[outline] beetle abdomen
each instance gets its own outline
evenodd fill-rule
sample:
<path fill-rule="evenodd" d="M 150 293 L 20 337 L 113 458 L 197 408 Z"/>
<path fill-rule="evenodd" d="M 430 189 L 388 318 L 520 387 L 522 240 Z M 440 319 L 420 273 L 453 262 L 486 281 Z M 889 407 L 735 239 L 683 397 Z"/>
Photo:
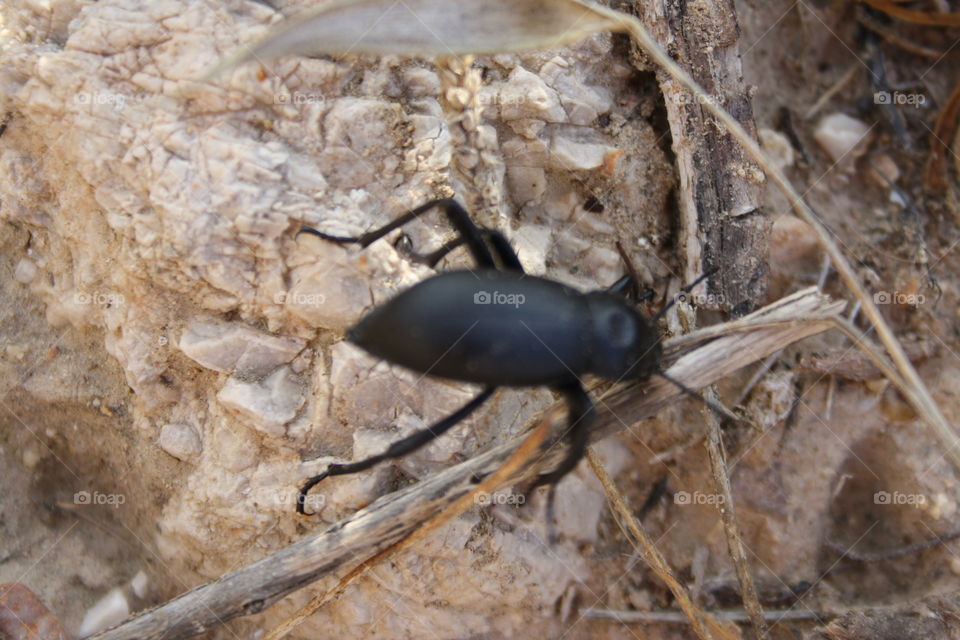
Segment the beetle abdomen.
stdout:
<path fill-rule="evenodd" d="M 417 284 L 372 311 L 348 332 L 349 339 L 374 355 L 422 373 L 461 381 L 512 386 L 555 384 L 576 379 L 574 372 L 586 371 L 589 345 L 581 333 L 588 324 L 589 310 L 581 293 L 557 282 L 513 272 L 482 269 L 442 273 Z"/>

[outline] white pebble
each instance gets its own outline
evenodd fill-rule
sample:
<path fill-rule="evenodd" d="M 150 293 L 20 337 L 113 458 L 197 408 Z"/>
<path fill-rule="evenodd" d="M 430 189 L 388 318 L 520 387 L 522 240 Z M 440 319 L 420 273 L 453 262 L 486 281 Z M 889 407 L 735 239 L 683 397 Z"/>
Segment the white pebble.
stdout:
<path fill-rule="evenodd" d="M 26 258 L 22 258 L 18 263 L 14 272 L 14 276 L 17 281 L 23 284 L 28 284 L 34 280 L 38 270 L 36 264 L 32 261 Z"/>
<path fill-rule="evenodd" d="M 513 71 L 506 82 L 501 88 L 499 94 L 499 104 L 502 118 L 507 121 L 528 118 L 533 118 L 555 123 L 566 121 L 566 113 L 561 104 L 557 92 L 548 86 L 540 77 L 521 67 L 517 67 Z"/>
<path fill-rule="evenodd" d="M 218 401 L 227 408 L 231 409 L 248 418 L 255 428 L 271 436 L 283 437 L 286 432 L 284 425 L 293 419 L 305 401 L 301 385 L 288 366 L 282 366 L 261 382 L 247 382 L 231 377 L 217 395 Z"/>
<path fill-rule="evenodd" d="M 130 585 L 135 596 L 142 599 L 146 598 L 149 581 L 148 577 L 144 571 L 140 570 L 131 580 Z"/>
<path fill-rule="evenodd" d="M 587 142 L 576 141 L 562 136 L 555 136 L 552 141 L 550 149 L 549 164 L 551 168 L 568 171 L 579 170 L 592 170 L 603 166 L 606 156 L 617 149 L 609 145 Z"/>
<path fill-rule="evenodd" d="M 78 635 L 83 638 L 108 628 L 124 620 L 130 613 L 130 608 L 124 593 L 118 588 L 114 588 L 105 596 L 91 607 L 86 613 L 82 622 Z"/>
<path fill-rule="evenodd" d="M 552 236 L 553 230 L 549 227 L 541 225 L 527 225 L 517 230 L 512 239 L 513 244 L 521 262 L 527 272 L 536 275 L 543 275 L 546 271 L 546 258 L 552 243 Z"/>
<path fill-rule="evenodd" d="M 170 455 L 181 460 L 185 460 L 200 454 L 202 447 L 199 436 L 194 428 L 190 424 L 172 423 L 162 427 L 159 439 L 159 446 Z"/>
<path fill-rule="evenodd" d="M 781 170 L 794 164 L 795 160 L 795 152 L 787 137 L 777 131 L 765 128 L 758 131 L 758 136 L 762 147 L 764 151 L 776 167 Z"/>
<path fill-rule="evenodd" d="M 863 122 L 842 113 L 835 113 L 823 117 L 819 122 L 813 136 L 835 162 L 849 155 L 854 158 L 860 155 L 865 149 L 869 140 L 869 135 L 870 128 Z"/>
<path fill-rule="evenodd" d="M 180 340 L 179 347 L 185 355 L 204 367 L 217 371 L 250 376 L 261 376 L 290 361 L 303 349 L 305 343 L 297 338 L 272 336 L 238 323 L 227 323 L 211 320 L 200 320 L 188 325 Z"/>

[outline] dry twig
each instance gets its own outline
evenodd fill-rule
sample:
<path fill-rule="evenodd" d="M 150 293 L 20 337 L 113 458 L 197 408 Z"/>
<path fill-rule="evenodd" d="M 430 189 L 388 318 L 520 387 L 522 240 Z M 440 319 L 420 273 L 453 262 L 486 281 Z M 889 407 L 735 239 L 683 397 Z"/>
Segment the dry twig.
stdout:
<path fill-rule="evenodd" d="M 314 599 L 293 616 L 267 634 L 262 640 L 278 640 L 286 635 L 326 603 L 343 592 L 350 584 L 369 570 L 405 549 L 409 548 L 453 518 L 461 514 L 476 504 L 475 499 L 479 494 L 492 493 L 523 466 L 532 463 L 547 435 L 554 418 L 558 417 L 559 412 L 551 411 L 526 438 L 511 457 L 498 469 L 477 485 L 475 489 L 460 498 L 446 509 L 431 519 L 402 539 L 359 565 L 338 581 L 337 585 L 325 593 Z"/>
<path fill-rule="evenodd" d="M 743 604 L 749 615 L 755 636 L 759 639 L 767 637 L 769 632 L 750 571 L 743 545 L 742 538 L 736 518 L 736 514 L 727 467 L 726 456 L 719 421 L 711 411 L 704 411 L 707 422 L 707 436 L 705 442 L 716 489 L 722 497 L 719 509 L 725 532 L 729 554 L 733 562 L 741 589 Z M 716 402 L 716 393 L 710 388 L 705 395 L 707 400 Z"/>
<path fill-rule="evenodd" d="M 611 619 L 624 623 L 635 622 L 646 622 L 661 623 L 665 622 L 686 623 L 690 621 L 684 612 L 676 611 L 621 611 L 593 608 L 580 610 L 581 615 L 586 618 Z M 773 623 L 791 620 L 820 620 L 826 615 L 808 610 L 769 610 L 764 612 L 764 619 Z M 745 610 L 718 610 L 710 614 L 717 619 L 738 622 L 746 622 L 751 619 Z"/>
<path fill-rule="evenodd" d="M 630 511 L 622 495 L 604 469 L 601 462 L 592 449 L 587 451 L 587 458 L 592 469 L 602 484 L 618 525 L 636 550 L 655 573 L 669 588 L 698 636 L 705 640 L 712 640 L 714 631 L 723 639 L 739 639 L 740 635 L 737 629 L 723 624 L 701 609 L 694 603 L 687 590 L 676 577 L 666 560 L 656 547 L 654 542 Z"/>
<path fill-rule="evenodd" d="M 930 26 L 953 27 L 960 26 L 960 13 L 936 13 L 919 11 L 905 8 L 886 0 L 860 0 L 866 4 L 905 22 Z"/>

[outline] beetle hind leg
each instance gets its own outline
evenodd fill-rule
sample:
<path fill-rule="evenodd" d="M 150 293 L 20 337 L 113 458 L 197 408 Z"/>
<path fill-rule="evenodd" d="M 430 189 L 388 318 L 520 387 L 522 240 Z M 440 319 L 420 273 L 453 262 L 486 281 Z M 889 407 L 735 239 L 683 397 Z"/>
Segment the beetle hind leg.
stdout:
<path fill-rule="evenodd" d="M 465 405 L 445 418 L 392 444 L 383 454 L 375 455 L 355 463 L 335 463 L 330 465 L 325 472 L 311 478 L 302 486 L 298 495 L 296 510 L 303 515 L 312 515 L 305 512 L 305 504 L 308 492 L 321 481 L 330 476 L 350 474 L 369 469 L 385 459 L 401 457 L 424 446 L 458 424 L 484 403 L 495 392 L 496 387 L 491 386 L 486 388 Z"/>
<path fill-rule="evenodd" d="M 493 250 L 499 268 L 523 273 L 524 269 L 512 247 L 502 233 L 490 228 L 481 227 L 478 228 L 488 247 Z M 462 236 L 450 240 L 439 248 L 429 253 L 419 253 L 414 251 L 407 236 L 403 236 L 396 245 L 397 249 L 409 260 L 432 267 L 448 254 L 464 244 L 468 241 Z"/>
<path fill-rule="evenodd" d="M 365 247 L 395 230 L 436 208 L 443 212 L 468 248 L 479 266 L 484 267 L 495 268 L 494 260 L 484 241 L 481 229 L 474 224 L 466 210 L 454 199 L 436 199 L 426 203 L 401 215 L 382 227 L 355 237 L 329 235 L 310 227 L 302 227 L 299 233 L 308 233 L 339 244 L 358 244 Z"/>
<path fill-rule="evenodd" d="M 443 212 L 459 235 L 438 249 L 429 253 L 422 254 L 414 252 L 407 241 L 397 247 L 410 259 L 432 267 L 453 250 L 465 244 L 479 267 L 494 268 L 523 272 L 523 268 L 514 250 L 503 234 L 496 230 L 477 226 L 471 219 L 468 213 L 459 203 L 452 199 L 436 199 L 428 202 L 403 214 L 384 226 L 356 237 L 330 235 L 308 226 L 302 227 L 299 232 L 317 236 L 325 240 L 341 244 L 358 244 L 365 247 L 395 230 L 436 208 Z"/>

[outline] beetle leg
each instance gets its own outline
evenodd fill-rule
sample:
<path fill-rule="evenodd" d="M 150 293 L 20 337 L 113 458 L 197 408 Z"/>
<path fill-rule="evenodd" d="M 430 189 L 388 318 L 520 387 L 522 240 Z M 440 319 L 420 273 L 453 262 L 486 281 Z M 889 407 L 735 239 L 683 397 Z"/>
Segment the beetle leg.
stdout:
<path fill-rule="evenodd" d="M 714 268 L 705 272 L 691 283 L 683 288 L 652 317 L 652 321 L 657 321 L 661 317 L 679 300 L 684 296 L 688 295 L 697 285 L 719 271 L 719 268 Z"/>
<path fill-rule="evenodd" d="M 642 294 L 639 294 L 638 283 L 633 274 L 629 273 L 623 276 L 607 288 L 605 292 L 620 296 L 631 302 L 638 302 L 650 298 L 654 294 L 653 290 L 648 290 Z"/>
<path fill-rule="evenodd" d="M 483 228 L 482 231 L 488 241 L 490 246 L 494 251 L 502 269 L 512 271 L 525 272 L 516 253 L 504 235 L 500 232 L 496 230 L 488 228 Z"/>
<path fill-rule="evenodd" d="M 589 423 L 593 413 L 593 403 L 578 381 L 558 389 L 564 396 L 569 406 L 569 425 L 565 436 L 569 441 L 569 447 L 566 456 L 556 468 L 549 473 L 538 476 L 530 490 L 545 485 L 553 485 L 574 469 L 585 453 L 588 441 Z"/>
<path fill-rule="evenodd" d="M 485 241 L 494 254 L 503 269 L 524 272 L 523 268 L 516 254 L 504 235 L 499 231 L 481 226 L 479 230 Z M 412 261 L 434 267 L 444 257 L 449 253 L 467 242 L 466 238 L 461 236 L 449 241 L 439 248 L 429 253 L 420 253 L 413 251 L 407 236 L 403 236 L 396 246 L 399 251 L 407 258 Z"/>
<path fill-rule="evenodd" d="M 641 295 L 639 291 L 639 277 L 628 254 L 619 241 L 615 245 L 627 270 L 626 274 L 608 288 L 607 292 L 622 296 L 629 301 L 636 303 L 651 298 L 654 294 L 653 290 L 649 289 Z"/>
<path fill-rule="evenodd" d="M 315 235 L 329 241 L 341 244 L 359 244 L 364 247 L 413 220 L 436 208 L 441 209 L 468 247 L 479 267 L 496 268 L 493 258 L 483 239 L 481 230 L 473 222 L 464 208 L 453 199 L 438 199 L 433 200 L 403 214 L 384 226 L 356 237 L 336 236 L 324 233 L 310 227 L 302 227 L 300 232 Z"/>
<path fill-rule="evenodd" d="M 386 452 L 365 459 L 354 463 L 340 464 L 331 464 L 326 471 L 309 479 L 301 488 L 298 497 L 296 511 L 301 514 L 308 515 L 304 509 L 306 497 L 311 488 L 329 476 L 344 475 L 365 470 L 386 459 L 401 457 L 418 449 L 440 436 L 466 418 L 494 393 L 496 387 L 491 386 L 486 388 L 469 402 L 459 409 L 445 418 L 427 428 L 416 432 L 390 445 Z"/>
<path fill-rule="evenodd" d="M 431 267 L 435 267 L 438 262 L 449 253 L 466 242 L 464 238 L 458 237 L 449 241 L 439 248 L 429 253 L 420 253 L 413 250 L 408 236 L 404 235 L 400 239 L 395 246 L 408 260 Z"/>

